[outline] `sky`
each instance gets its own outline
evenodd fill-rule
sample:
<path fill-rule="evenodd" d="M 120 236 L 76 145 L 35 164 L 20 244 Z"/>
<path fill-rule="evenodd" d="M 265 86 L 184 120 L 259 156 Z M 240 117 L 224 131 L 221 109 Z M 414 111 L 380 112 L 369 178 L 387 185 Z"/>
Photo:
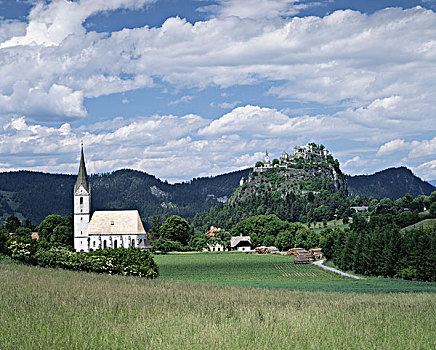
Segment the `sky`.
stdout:
<path fill-rule="evenodd" d="M 292 152 L 293 147 L 311 142 L 324 145 L 339 161 L 346 174 L 368 174 L 393 166 L 406 166 L 424 180 L 436 180 L 436 0 L 326 0 L 308 1 L 269 0 L 0 0 L 0 171 L 28 170 L 55 173 L 77 173 L 81 142 L 83 141 L 88 172 L 99 173 L 125 168 L 141 170 L 171 182 L 185 181 L 193 178 L 220 174 L 253 166 L 268 151 L 271 158 L 278 158 L 283 151 Z"/>

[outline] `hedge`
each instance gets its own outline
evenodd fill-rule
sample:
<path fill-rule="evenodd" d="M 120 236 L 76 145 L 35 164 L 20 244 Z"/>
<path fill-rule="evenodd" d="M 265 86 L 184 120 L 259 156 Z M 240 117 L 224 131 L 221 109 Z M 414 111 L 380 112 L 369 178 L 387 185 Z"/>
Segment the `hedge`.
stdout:
<path fill-rule="evenodd" d="M 90 272 L 114 274 L 118 274 L 126 276 L 135 276 L 149 278 L 157 278 L 159 275 L 158 268 L 151 254 L 139 248 L 121 248 L 92 251 L 88 253 L 72 251 L 64 247 L 49 247 L 37 246 L 36 242 L 25 242 L 14 239 L 8 242 L 8 252 L 12 259 L 22 262 L 43 267 L 61 268 L 65 269 Z"/>

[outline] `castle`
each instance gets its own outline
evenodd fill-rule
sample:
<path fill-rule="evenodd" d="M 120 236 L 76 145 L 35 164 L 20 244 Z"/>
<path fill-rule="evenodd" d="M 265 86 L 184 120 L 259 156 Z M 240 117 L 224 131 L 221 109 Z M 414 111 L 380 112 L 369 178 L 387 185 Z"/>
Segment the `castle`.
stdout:
<path fill-rule="evenodd" d="M 145 249 L 152 249 L 147 239 L 145 230 L 137 210 L 97 211 L 91 213 L 91 189 L 86 170 L 82 144 L 81 151 L 81 156 L 78 174 L 73 193 L 74 201 L 74 250 L 88 252 L 92 250 L 109 248 L 128 247 L 137 247 Z"/>
<path fill-rule="evenodd" d="M 296 164 L 300 158 L 301 159 L 306 161 L 319 162 L 326 160 L 329 155 L 328 150 L 322 145 L 317 145 L 313 143 L 309 143 L 308 145 L 304 146 L 298 146 L 294 147 L 294 154 L 289 154 L 284 151 L 281 155 L 279 161 L 271 163 L 268 152 L 265 153 L 264 159 L 261 166 L 259 161 L 256 165 L 253 169 L 253 172 L 262 172 L 274 167 L 287 168 L 291 164 Z"/>

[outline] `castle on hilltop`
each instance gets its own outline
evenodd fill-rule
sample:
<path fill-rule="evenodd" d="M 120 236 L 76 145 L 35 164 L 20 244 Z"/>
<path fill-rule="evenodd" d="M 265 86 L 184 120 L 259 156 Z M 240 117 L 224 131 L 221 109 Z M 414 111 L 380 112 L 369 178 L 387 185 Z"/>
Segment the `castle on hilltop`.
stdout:
<path fill-rule="evenodd" d="M 298 146 L 294 147 L 293 154 L 289 154 L 284 151 L 281 155 L 279 160 L 275 160 L 271 163 L 268 152 L 265 153 L 264 160 L 257 162 L 253 169 L 254 172 L 262 172 L 267 170 L 271 168 L 286 168 L 290 165 L 296 164 L 301 160 L 315 162 L 322 162 L 323 160 L 327 160 L 328 156 L 330 155 L 328 150 L 322 145 L 317 145 L 314 143 L 310 143 L 305 146 Z"/>

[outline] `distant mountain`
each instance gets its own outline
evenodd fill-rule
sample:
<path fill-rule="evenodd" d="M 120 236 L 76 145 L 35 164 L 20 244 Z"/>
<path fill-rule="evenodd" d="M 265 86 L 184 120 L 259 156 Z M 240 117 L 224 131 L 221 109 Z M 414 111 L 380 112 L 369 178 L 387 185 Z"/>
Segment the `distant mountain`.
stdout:
<path fill-rule="evenodd" d="M 138 209 L 144 221 L 149 221 L 151 216 L 158 214 L 169 215 L 177 214 L 187 218 L 193 217 L 196 213 L 206 211 L 212 206 L 225 202 L 239 184 L 241 177 L 248 177 L 249 169 L 229 173 L 213 177 L 196 178 L 188 182 L 174 184 L 170 184 L 144 172 L 125 169 L 109 173 L 90 176 L 91 190 L 92 210 L 125 209 Z M 58 214 L 64 216 L 72 214 L 73 188 L 77 176 L 26 171 L 0 173 L 0 224 L 7 216 L 15 215 L 22 219 L 28 219 L 34 224 L 39 224 L 48 214 Z"/>
<path fill-rule="evenodd" d="M 171 215 L 175 214 L 189 218 L 227 200 L 238 186 L 242 177 L 248 178 L 251 169 L 237 171 L 213 177 L 196 178 L 187 182 L 175 184 L 170 184 L 144 172 L 125 169 L 109 173 L 90 176 L 92 196 L 92 210 L 123 209 L 136 209 L 140 211 L 142 219 L 148 222 L 153 215 Z M 34 224 L 39 224 L 48 214 L 57 214 L 65 216 L 72 213 L 73 191 L 76 175 L 51 174 L 38 172 L 20 171 L 0 173 L 0 224 L 8 215 L 15 215 L 22 219 L 29 219 Z M 436 189 L 435 187 L 415 176 L 409 169 L 403 167 L 389 169 L 370 175 L 347 176 L 349 194 L 378 198 L 389 197 L 394 199 L 409 193 L 413 196 L 421 194 L 429 194 Z"/>
<path fill-rule="evenodd" d="M 436 180 L 431 180 L 427 182 L 434 186 L 436 187 Z"/>
<path fill-rule="evenodd" d="M 393 199 L 398 199 L 408 193 L 413 196 L 424 195 L 428 195 L 435 191 L 436 187 L 414 175 L 411 170 L 405 167 L 400 167 L 396 168 L 391 168 L 369 175 L 347 176 L 348 187 L 349 195 L 354 197 L 355 195 L 371 197 L 379 199 L 386 197 Z"/>

